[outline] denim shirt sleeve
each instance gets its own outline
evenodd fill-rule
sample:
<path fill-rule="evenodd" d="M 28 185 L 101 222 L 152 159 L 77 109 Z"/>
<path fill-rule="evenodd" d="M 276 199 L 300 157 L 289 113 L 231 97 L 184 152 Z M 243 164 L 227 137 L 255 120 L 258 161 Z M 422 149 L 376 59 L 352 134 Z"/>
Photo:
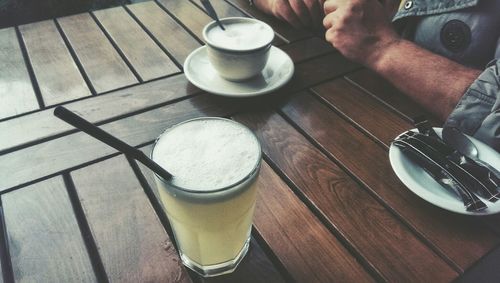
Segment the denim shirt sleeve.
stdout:
<path fill-rule="evenodd" d="M 465 93 L 454 110 L 449 116 L 444 126 L 457 127 L 462 131 L 484 142 L 492 147 L 498 152 L 500 152 L 500 59 L 497 59 L 491 62 L 487 67 L 473 83 Z"/>

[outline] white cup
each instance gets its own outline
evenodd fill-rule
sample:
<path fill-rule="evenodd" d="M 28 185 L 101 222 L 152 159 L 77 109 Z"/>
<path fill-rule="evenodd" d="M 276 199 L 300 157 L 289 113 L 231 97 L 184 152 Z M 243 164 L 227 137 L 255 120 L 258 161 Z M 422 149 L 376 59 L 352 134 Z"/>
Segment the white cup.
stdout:
<path fill-rule="evenodd" d="M 203 36 L 207 46 L 208 57 L 211 64 L 221 77 L 231 81 L 242 81 L 253 77 L 261 73 L 265 66 L 268 60 L 272 41 L 274 37 L 274 31 L 269 25 L 261 21 L 255 19 L 242 17 L 234 17 L 220 19 L 226 30 L 222 30 L 215 21 L 208 24 L 203 31 Z"/>

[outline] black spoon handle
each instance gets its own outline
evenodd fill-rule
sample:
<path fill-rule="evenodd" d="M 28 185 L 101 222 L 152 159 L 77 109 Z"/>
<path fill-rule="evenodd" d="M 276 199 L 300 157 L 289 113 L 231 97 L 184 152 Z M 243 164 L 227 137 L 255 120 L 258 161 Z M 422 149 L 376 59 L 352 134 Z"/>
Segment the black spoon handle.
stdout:
<path fill-rule="evenodd" d="M 225 30 L 224 26 L 223 26 L 218 17 L 215 10 L 211 4 L 209 0 L 201 0 L 201 2 L 207 11 L 210 17 L 214 19 L 223 31 L 224 30 Z"/>
<path fill-rule="evenodd" d="M 141 151 L 131 146 L 96 126 L 62 106 L 57 106 L 54 111 L 54 115 L 75 127 L 106 144 L 131 157 L 142 163 L 165 180 L 171 180 L 172 175 L 148 157 Z"/>

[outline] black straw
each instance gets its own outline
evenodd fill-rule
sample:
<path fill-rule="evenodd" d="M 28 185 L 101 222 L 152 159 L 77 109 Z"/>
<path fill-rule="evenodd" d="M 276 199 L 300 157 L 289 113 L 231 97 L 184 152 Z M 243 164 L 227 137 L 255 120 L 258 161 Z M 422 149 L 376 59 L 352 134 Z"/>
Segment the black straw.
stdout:
<path fill-rule="evenodd" d="M 110 146 L 142 163 L 165 180 L 171 180 L 172 175 L 151 159 L 146 156 L 143 152 L 131 146 L 119 139 L 115 137 L 67 109 L 61 106 L 57 106 L 54 111 L 54 115 L 91 136 Z"/>
<path fill-rule="evenodd" d="M 224 26 L 223 26 L 218 17 L 215 10 L 211 4 L 209 0 L 201 0 L 201 2 L 207 11 L 210 17 L 215 20 L 222 30 L 225 30 Z"/>

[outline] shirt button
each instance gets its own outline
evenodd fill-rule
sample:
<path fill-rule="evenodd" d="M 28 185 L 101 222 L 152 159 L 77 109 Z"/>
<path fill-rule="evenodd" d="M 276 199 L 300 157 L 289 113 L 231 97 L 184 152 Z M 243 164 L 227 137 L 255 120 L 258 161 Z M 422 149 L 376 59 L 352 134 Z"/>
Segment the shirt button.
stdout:
<path fill-rule="evenodd" d="M 470 45 L 471 41 L 471 30 L 469 26 L 465 23 L 459 20 L 454 19 L 449 21 L 442 27 L 440 36 L 441 42 L 445 48 L 454 53 L 463 51 Z"/>
<path fill-rule="evenodd" d="M 404 8 L 407 10 L 410 9 L 413 5 L 413 1 L 406 1 L 405 6 L 404 4 Z"/>

